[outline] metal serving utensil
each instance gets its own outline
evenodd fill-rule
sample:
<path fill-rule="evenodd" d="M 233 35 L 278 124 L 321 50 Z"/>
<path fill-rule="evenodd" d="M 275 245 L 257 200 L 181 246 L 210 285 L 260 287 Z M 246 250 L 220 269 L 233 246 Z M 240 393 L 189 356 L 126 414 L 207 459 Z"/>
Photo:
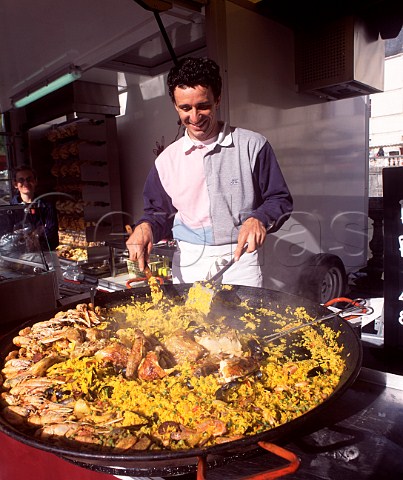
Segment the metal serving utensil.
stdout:
<path fill-rule="evenodd" d="M 92 286 L 90 289 L 90 301 L 94 309 L 95 309 L 95 296 L 97 291 L 97 287 L 96 286 Z"/>
<path fill-rule="evenodd" d="M 162 297 L 163 294 L 160 283 L 161 279 L 159 280 L 160 277 L 155 277 L 147 263 L 146 262 L 144 268 L 143 273 L 145 274 L 147 281 L 156 300 L 160 297 Z M 125 225 L 126 232 L 130 235 L 133 233 L 133 228 L 129 225 Z"/>
<path fill-rule="evenodd" d="M 194 308 L 206 314 L 208 314 L 210 310 L 212 301 L 218 290 L 219 285 L 221 285 L 223 274 L 234 264 L 235 260 L 233 256 L 229 262 L 208 280 L 197 281 L 193 283 L 188 292 L 188 296 L 186 302 L 186 306 Z M 247 250 L 247 243 L 243 249 L 241 255 Z"/>
<path fill-rule="evenodd" d="M 283 337 L 289 334 L 302 329 L 325 321 L 333 318 L 339 315 L 343 318 L 348 314 L 352 313 L 352 316 L 359 316 L 371 314 L 373 310 L 372 307 L 366 306 L 365 300 L 361 299 L 351 300 L 351 306 L 342 309 L 338 311 L 334 311 L 328 314 L 324 315 L 309 322 L 303 324 L 288 328 L 282 331 L 267 335 L 263 337 L 266 342 L 271 342 Z M 347 317 L 345 321 L 348 321 Z"/>

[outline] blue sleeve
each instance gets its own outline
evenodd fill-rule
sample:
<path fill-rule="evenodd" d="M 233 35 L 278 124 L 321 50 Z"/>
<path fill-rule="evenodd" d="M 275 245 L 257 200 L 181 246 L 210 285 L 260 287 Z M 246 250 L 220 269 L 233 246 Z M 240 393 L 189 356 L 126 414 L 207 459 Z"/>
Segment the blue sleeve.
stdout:
<path fill-rule="evenodd" d="M 163 239 L 172 239 L 172 230 L 175 213 L 177 212 L 172 203 L 171 197 L 167 194 L 162 185 L 157 169 L 154 164 L 146 180 L 143 192 L 144 210 L 144 214 L 143 215 L 136 224 L 137 225 L 144 222 L 150 223 L 152 228 L 154 240 L 155 243 Z"/>
<path fill-rule="evenodd" d="M 253 176 L 255 192 L 255 210 L 250 215 L 260 220 L 270 232 L 274 232 L 278 230 L 290 216 L 293 208 L 293 200 L 273 150 L 270 144 L 267 141 L 257 156 L 253 172 Z"/>

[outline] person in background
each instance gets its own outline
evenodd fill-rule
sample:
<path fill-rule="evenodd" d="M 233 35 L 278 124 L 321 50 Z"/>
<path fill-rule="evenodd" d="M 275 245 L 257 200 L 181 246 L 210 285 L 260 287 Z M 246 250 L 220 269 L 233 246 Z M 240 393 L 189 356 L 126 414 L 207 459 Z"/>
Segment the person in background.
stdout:
<path fill-rule="evenodd" d="M 293 204 L 292 198 L 271 145 L 265 137 L 258 133 L 229 125 L 218 120 L 218 109 L 220 105 L 222 82 L 218 65 L 212 59 L 188 57 L 179 61 L 169 72 L 167 81 L 170 95 L 185 131 L 185 135 L 167 147 L 159 154 L 146 180 L 143 193 L 144 205 L 144 214 L 134 226 L 134 230 L 126 242 L 130 260 L 138 261 L 139 269 L 143 270 L 154 244 L 163 239 L 174 238 L 178 244 L 172 262 L 173 283 L 187 283 L 210 278 L 234 257 L 235 263 L 224 274 L 222 283 L 261 287 L 263 283 L 262 276 L 262 247 L 268 233 L 277 231 L 290 216 Z"/>
<path fill-rule="evenodd" d="M 36 172 L 29 166 L 23 165 L 15 169 L 13 173 L 13 184 L 17 192 L 12 198 L 10 204 L 15 205 L 22 204 L 27 206 L 28 208 L 14 219 L 13 229 L 24 227 L 28 227 L 38 234 L 41 246 L 44 251 L 53 250 L 59 245 L 57 212 L 54 205 L 51 201 L 47 200 L 45 195 L 35 198 L 35 193 L 38 182 Z"/>
<path fill-rule="evenodd" d="M 377 156 L 379 157 L 383 156 L 381 157 L 385 156 L 383 147 L 380 147 L 377 153 Z"/>

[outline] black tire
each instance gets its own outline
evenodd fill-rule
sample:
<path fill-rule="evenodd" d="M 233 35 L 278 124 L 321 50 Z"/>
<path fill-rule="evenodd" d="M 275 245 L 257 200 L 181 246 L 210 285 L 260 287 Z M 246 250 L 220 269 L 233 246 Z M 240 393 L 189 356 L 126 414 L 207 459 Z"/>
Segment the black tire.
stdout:
<path fill-rule="evenodd" d="M 314 256 L 312 260 L 304 270 L 299 282 L 299 291 L 302 296 L 316 302 L 323 304 L 330 300 L 344 295 L 347 287 L 347 277 L 344 265 L 340 258 L 334 255 L 328 254 L 320 254 Z"/>

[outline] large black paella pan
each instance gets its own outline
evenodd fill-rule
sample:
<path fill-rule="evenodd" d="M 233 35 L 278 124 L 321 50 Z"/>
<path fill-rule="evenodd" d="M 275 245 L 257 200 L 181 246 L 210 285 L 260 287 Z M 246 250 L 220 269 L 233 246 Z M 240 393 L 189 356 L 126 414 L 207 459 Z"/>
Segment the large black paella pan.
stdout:
<path fill-rule="evenodd" d="M 336 315 L 323 323 L 332 330 L 338 332 L 337 343 L 343 347 L 340 354 L 346 364 L 334 392 L 312 409 L 298 417 L 281 425 L 262 432 L 224 443 L 205 447 L 198 447 L 179 450 L 132 450 L 122 453 L 99 451 L 77 446 L 61 445 L 48 442 L 28 434 L 16 425 L 10 423 L 0 415 L 0 431 L 25 444 L 58 455 L 69 461 L 89 469 L 102 472 L 121 475 L 174 476 L 196 471 L 199 459 L 203 458 L 209 467 L 219 465 L 237 458 L 257 448 L 259 442 L 276 442 L 288 436 L 298 428 L 310 422 L 340 396 L 356 379 L 360 371 L 362 359 L 362 349 L 360 339 L 348 322 Z M 301 307 L 313 318 L 321 317 L 330 313 L 327 308 L 300 297 L 271 290 L 240 286 L 234 286 L 230 289 L 221 291 L 212 307 L 220 309 L 234 324 L 234 328 L 243 328 L 237 321 L 240 305 L 243 301 L 247 301 L 249 306 L 255 308 L 263 307 L 280 313 Z M 96 304 L 102 307 L 110 308 L 133 301 L 133 297 L 142 300 L 150 295 L 149 287 L 132 289 L 113 293 L 97 293 Z M 170 298 L 185 299 L 191 285 L 182 284 L 178 285 L 162 285 L 164 295 Z M 0 345 L 0 350 L 2 363 L 8 352 L 14 349 L 12 341 L 22 326 L 3 336 Z M 292 353 L 303 357 L 306 353 L 298 344 L 298 332 L 284 336 L 283 340 Z M 274 331 L 276 326 L 267 321 L 255 331 L 263 338 Z M 28 326 L 42 319 L 36 319 L 23 326 Z"/>

